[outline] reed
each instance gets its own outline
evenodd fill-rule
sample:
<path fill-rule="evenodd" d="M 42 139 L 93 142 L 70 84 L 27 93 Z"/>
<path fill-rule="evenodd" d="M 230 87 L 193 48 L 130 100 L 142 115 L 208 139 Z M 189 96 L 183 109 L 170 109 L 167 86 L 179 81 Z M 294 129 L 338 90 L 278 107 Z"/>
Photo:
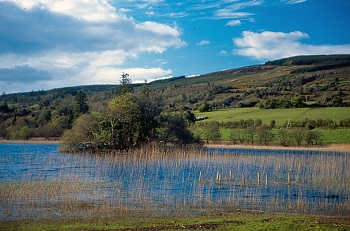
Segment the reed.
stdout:
<path fill-rule="evenodd" d="M 204 150 L 192 149 L 163 148 L 149 146 L 128 152 L 77 154 L 69 154 L 58 163 L 47 163 L 57 166 L 59 172 L 53 177 L 42 175 L 26 175 L 19 181 L 5 181 L 0 184 L 1 220 L 38 219 L 63 218 L 67 219 L 80 218 L 111 217 L 122 214 L 126 216 L 133 214 L 155 215 L 174 214 L 178 215 L 230 211 L 238 209 L 271 212 L 280 212 L 322 214 L 350 214 L 350 180 L 349 155 L 323 153 L 311 155 L 307 154 L 269 155 L 257 151 L 255 155 L 243 153 L 235 154 L 210 154 Z"/>

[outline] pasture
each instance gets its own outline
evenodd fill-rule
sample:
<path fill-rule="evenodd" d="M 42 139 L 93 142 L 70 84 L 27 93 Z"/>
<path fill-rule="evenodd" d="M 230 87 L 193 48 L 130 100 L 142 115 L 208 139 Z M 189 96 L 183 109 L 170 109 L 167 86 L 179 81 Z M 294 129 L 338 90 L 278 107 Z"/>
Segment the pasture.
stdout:
<path fill-rule="evenodd" d="M 270 124 L 271 120 L 276 120 L 276 126 L 283 126 L 286 121 L 290 120 L 303 120 L 307 118 L 315 120 L 320 119 L 329 119 L 333 120 L 338 123 L 342 120 L 350 117 L 350 107 L 337 107 L 315 108 L 304 108 L 282 109 L 260 109 L 256 107 L 251 108 L 236 108 L 220 110 L 208 112 L 202 112 L 196 111 L 195 113 L 196 117 L 203 117 L 207 115 L 208 119 L 203 121 L 211 121 L 215 120 L 221 122 L 238 121 L 242 119 L 261 119 L 264 124 Z M 201 123 L 202 121 L 197 122 Z"/>
<path fill-rule="evenodd" d="M 322 138 L 321 137 L 322 143 L 322 145 L 339 144 L 349 144 L 350 142 L 350 129 L 348 128 L 346 129 L 317 129 L 315 130 L 320 131 Z M 237 132 L 237 130 L 235 130 L 228 128 L 220 128 L 221 138 L 221 140 L 225 141 L 229 141 L 231 138 L 230 139 L 231 132 Z M 275 137 L 275 140 L 271 143 L 275 144 L 278 144 L 278 135 L 279 129 L 277 128 L 278 129 L 273 129 L 272 131 Z M 201 139 L 205 140 L 205 136 L 203 134 L 203 128 L 196 128 L 198 129 L 194 129 L 195 134 L 200 135 L 202 134 Z M 303 142 L 303 145 L 305 145 L 305 142 Z M 258 142 L 255 143 L 258 144 Z"/>

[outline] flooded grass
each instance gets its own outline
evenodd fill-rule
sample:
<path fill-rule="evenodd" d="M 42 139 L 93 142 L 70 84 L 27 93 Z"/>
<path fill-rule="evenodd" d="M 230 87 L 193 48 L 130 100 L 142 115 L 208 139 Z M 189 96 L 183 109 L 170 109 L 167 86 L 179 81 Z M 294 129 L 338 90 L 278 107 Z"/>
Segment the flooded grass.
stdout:
<path fill-rule="evenodd" d="M 350 155 L 342 153 L 319 152 L 315 153 L 269 151 L 268 153 L 257 150 L 249 153 L 242 151 L 237 152 L 218 150 L 209 152 L 193 149 L 159 149 L 152 146 L 127 153 L 99 154 L 64 154 L 51 150 L 46 153 L 31 150 L 22 155 L 21 164 L 10 164 L 14 160 L 8 156 L 1 156 L 3 165 L 7 166 L 3 172 L 0 185 L 1 221 L 23 220 L 111 218 L 118 216 L 151 216 L 181 216 L 222 212 L 249 211 L 259 213 L 299 213 L 321 215 L 349 216 L 350 212 Z M 11 169 L 22 172 L 11 175 Z"/>

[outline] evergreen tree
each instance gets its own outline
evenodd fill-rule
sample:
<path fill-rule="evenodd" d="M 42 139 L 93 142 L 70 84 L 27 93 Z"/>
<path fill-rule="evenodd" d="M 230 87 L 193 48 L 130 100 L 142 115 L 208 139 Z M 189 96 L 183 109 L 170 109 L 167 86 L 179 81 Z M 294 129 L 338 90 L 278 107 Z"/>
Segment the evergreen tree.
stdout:
<path fill-rule="evenodd" d="M 77 118 L 79 115 L 87 113 L 89 111 L 89 107 L 87 103 L 88 99 L 86 95 L 83 91 L 78 91 L 77 94 L 74 99 L 75 103 L 74 107 L 74 111 Z"/>
<path fill-rule="evenodd" d="M 120 94 L 130 93 L 134 92 L 132 84 L 131 78 L 129 78 L 129 74 L 126 73 L 122 73 L 120 80 L 120 91 L 119 89 Z"/>

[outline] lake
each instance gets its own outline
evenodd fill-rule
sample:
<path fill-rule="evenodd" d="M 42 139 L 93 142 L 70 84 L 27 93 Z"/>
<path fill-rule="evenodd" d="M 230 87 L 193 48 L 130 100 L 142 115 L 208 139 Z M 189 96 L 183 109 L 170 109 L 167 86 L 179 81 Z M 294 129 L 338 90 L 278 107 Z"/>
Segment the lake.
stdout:
<path fill-rule="evenodd" d="M 242 210 L 255 212 L 302 213 L 322 215 L 350 215 L 350 155 L 345 153 L 292 150 L 223 149 L 191 150 L 161 150 L 149 148 L 132 153 L 116 155 L 106 154 L 70 154 L 58 152 L 59 146 L 54 144 L 0 144 L 0 176 L 1 220 L 17 220 L 28 219 L 109 217 L 117 213 L 137 212 L 157 215 L 168 214 L 183 214 L 238 211 Z"/>

